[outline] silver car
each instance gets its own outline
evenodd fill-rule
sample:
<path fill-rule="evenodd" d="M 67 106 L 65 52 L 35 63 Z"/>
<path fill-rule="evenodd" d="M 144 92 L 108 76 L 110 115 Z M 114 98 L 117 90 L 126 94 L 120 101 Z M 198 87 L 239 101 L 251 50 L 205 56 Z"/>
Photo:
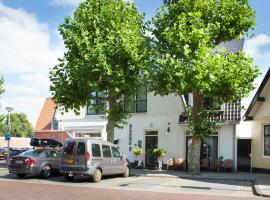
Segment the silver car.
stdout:
<path fill-rule="evenodd" d="M 115 145 L 101 139 L 85 138 L 79 138 L 75 139 L 69 139 L 65 141 L 63 151 L 61 168 L 60 173 L 64 174 L 64 178 L 68 181 L 72 181 L 75 175 L 79 175 L 90 176 L 94 182 L 99 182 L 103 175 L 109 175 L 120 174 L 124 177 L 128 177 L 130 172 L 130 167 L 129 163 L 127 159 L 123 158 Z"/>
<path fill-rule="evenodd" d="M 18 177 L 22 178 L 26 176 L 28 174 L 40 175 L 41 177 L 46 178 L 50 177 L 53 171 L 59 171 L 60 167 L 61 161 L 59 154 L 59 151 L 55 149 L 45 148 L 41 148 L 43 149 L 32 149 L 24 152 L 16 156 L 12 156 L 10 159 L 10 162 L 8 166 L 9 172 L 10 173 L 17 174 Z"/>

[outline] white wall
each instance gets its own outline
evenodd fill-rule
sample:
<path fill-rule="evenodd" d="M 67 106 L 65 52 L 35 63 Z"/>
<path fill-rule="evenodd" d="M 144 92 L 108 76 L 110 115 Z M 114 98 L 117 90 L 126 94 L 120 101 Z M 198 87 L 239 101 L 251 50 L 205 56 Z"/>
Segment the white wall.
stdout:
<path fill-rule="evenodd" d="M 232 125 L 223 125 L 219 131 L 219 156 L 223 156 L 225 160 L 226 159 L 233 159 L 234 161 L 234 148 L 235 148 L 233 143 L 234 135 L 234 126 Z"/>
<path fill-rule="evenodd" d="M 135 148 L 138 144 L 138 140 L 142 140 L 142 146 L 145 150 L 145 131 L 158 131 L 158 147 L 166 150 L 166 156 L 161 159 L 165 161 L 173 157 L 180 158 L 185 158 L 185 140 L 183 128 L 180 127 L 178 123 L 178 115 L 172 116 L 150 117 L 146 118 L 145 116 L 141 115 L 137 115 L 128 120 L 128 124 L 124 126 L 124 128 L 119 130 L 119 129 L 115 130 L 115 139 L 119 139 L 119 145 L 120 151 L 124 153 L 132 162 L 137 159 L 133 154 L 133 153 L 129 151 L 129 147 L 131 146 L 131 149 Z M 132 145 L 129 144 L 129 127 L 130 123 L 132 126 Z M 168 127 L 168 123 L 170 123 L 170 131 L 166 136 L 166 130 Z M 141 156 L 144 160 L 145 155 Z"/>

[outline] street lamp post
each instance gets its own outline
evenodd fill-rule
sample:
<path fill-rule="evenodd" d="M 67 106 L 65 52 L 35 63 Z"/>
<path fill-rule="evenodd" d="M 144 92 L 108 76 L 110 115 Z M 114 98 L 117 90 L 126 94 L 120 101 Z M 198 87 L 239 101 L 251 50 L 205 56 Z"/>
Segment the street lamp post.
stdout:
<path fill-rule="evenodd" d="M 6 132 L 7 148 L 7 165 L 9 164 L 10 150 L 10 133 L 11 129 L 10 118 L 10 114 L 13 110 L 13 108 L 11 107 L 7 107 L 5 108 L 8 113 L 8 120 L 6 128 Z"/>

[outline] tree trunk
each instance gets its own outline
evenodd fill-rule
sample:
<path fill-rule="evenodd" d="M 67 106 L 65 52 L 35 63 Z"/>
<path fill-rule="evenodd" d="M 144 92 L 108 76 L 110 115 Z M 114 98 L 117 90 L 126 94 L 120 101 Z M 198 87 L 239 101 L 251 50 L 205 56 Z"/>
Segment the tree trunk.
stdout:
<path fill-rule="evenodd" d="M 189 160 L 188 167 L 189 173 L 194 174 L 199 174 L 200 172 L 200 158 L 201 142 L 202 140 L 200 136 L 193 136 L 192 138 L 192 142 L 191 147 L 189 151 Z"/>
<path fill-rule="evenodd" d="M 200 111 L 203 105 L 203 98 L 201 95 L 194 93 L 193 95 L 193 99 L 192 116 L 194 121 L 193 124 L 193 128 L 192 126 L 193 131 L 192 142 L 191 147 L 189 151 L 188 161 L 188 165 L 189 173 L 194 174 L 199 174 L 200 172 L 200 154 L 202 139 L 200 131 L 200 126 L 197 124 L 200 123 Z"/>
<path fill-rule="evenodd" d="M 114 106 L 116 105 L 116 100 L 113 98 L 109 96 L 108 99 L 108 103 L 109 107 L 107 120 L 108 120 L 106 127 L 107 137 L 107 141 L 108 141 L 112 143 L 114 142 L 114 130 L 116 122 L 113 115 L 114 111 L 113 113 Z"/>

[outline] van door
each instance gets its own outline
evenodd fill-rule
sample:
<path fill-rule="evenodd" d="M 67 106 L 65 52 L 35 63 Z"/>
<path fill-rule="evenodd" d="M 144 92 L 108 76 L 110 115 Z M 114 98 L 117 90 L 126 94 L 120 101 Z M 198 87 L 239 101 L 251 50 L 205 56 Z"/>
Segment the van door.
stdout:
<path fill-rule="evenodd" d="M 75 165 L 75 153 L 76 141 L 72 140 L 69 140 L 64 143 L 64 148 L 62 160 L 62 166 L 65 165 L 71 166 L 69 165 Z"/>
<path fill-rule="evenodd" d="M 75 162 L 77 166 L 78 164 L 78 168 L 80 168 L 82 170 L 86 168 L 86 146 L 84 141 L 78 141 L 77 144 L 76 153 L 76 157 Z"/>
<path fill-rule="evenodd" d="M 102 145 L 102 152 L 103 156 L 102 167 L 104 176 L 106 174 L 114 174 L 112 162 L 112 158 L 111 147 L 108 145 Z"/>
<path fill-rule="evenodd" d="M 120 174 L 124 172 L 124 165 L 125 163 L 121 157 L 120 153 L 117 148 L 112 146 L 112 156 L 113 156 L 112 160 L 113 170 L 115 174 Z"/>

